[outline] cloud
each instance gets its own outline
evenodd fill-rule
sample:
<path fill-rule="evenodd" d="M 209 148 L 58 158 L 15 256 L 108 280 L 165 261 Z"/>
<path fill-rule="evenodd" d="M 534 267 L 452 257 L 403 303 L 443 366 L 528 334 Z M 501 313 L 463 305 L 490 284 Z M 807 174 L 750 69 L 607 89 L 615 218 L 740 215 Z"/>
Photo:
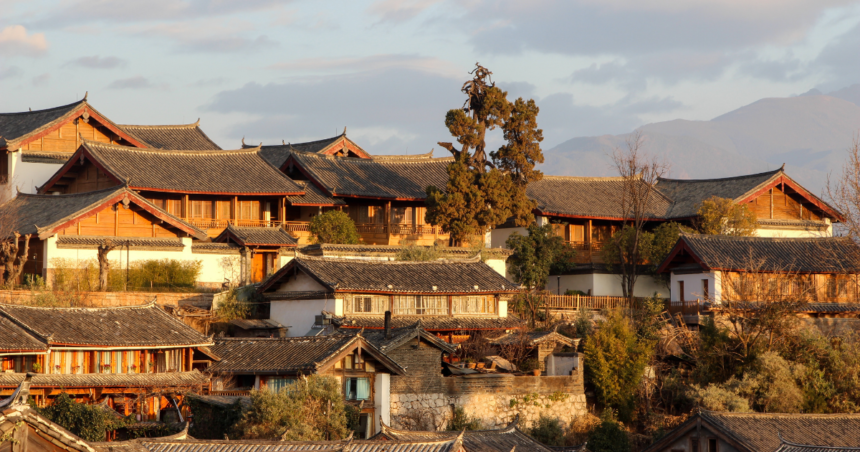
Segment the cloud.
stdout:
<path fill-rule="evenodd" d="M 826 90 L 838 89 L 855 83 L 860 82 L 860 61 L 857 57 L 857 53 L 860 48 L 860 23 L 842 35 L 831 41 L 825 46 L 812 64 L 815 67 L 821 68 L 827 81 L 821 86 Z"/>
<path fill-rule="evenodd" d="M 233 27 L 220 26 L 210 23 L 184 23 L 180 24 L 164 24 L 145 28 L 134 34 L 141 36 L 162 38 L 171 41 L 175 44 L 175 51 L 182 53 L 231 53 L 256 51 L 271 47 L 275 47 L 279 44 L 265 35 L 261 35 L 251 38 L 243 36 Z"/>
<path fill-rule="evenodd" d="M 7 56 L 38 56 L 42 55 L 47 51 L 48 43 L 43 33 L 35 33 L 28 35 L 24 26 L 20 25 L 12 25 L 0 30 L 0 55 Z"/>
<path fill-rule="evenodd" d="M 381 22 L 405 22 L 415 17 L 430 7 L 440 2 L 442 0 L 377 0 L 366 10 L 371 14 L 379 17 Z"/>
<path fill-rule="evenodd" d="M 400 68 L 438 74 L 452 77 L 463 76 L 463 71 L 448 61 L 432 57 L 425 57 L 409 54 L 380 54 L 361 57 L 329 58 L 309 58 L 277 63 L 268 67 L 272 69 L 320 73 L 379 71 Z"/>
<path fill-rule="evenodd" d="M 42 74 L 32 78 L 31 81 L 32 85 L 38 87 L 43 86 L 47 84 L 50 78 L 50 74 L 46 73 L 45 73 L 43 74 Z"/>
<path fill-rule="evenodd" d="M 16 66 L 11 66 L 0 69 L 0 80 L 17 77 L 21 75 L 23 72 L 21 68 Z"/>
<path fill-rule="evenodd" d="M 84 56 L 67 62 L 62 66 L 75 66 L 92 69 L 111 69 L 119 67 L 123 67 L 127 64 L 126 60 L 116 57 L 111 56 L 107 57 L 101 57 L 97 56 Z"/>
<path fill-rule="evenodd" d="M 84 23 L 98 22 L 121 23 L 176 21 L 221 16 L 232 16 L 243 13 L 280 8 L 284 2 L 279 0 L 251 0 L 235 1 L 213 0 L 178 0 L 119 1 L 105 0 L 77 0 L 64 3 L 63 7 L 58 8 L 52 13 L 47 15 L 37 22 L 39 25 L 52 27 L 79 26 Z"/>
<path fill-rule="evenodd" d="M 154 89 L 156 88 L 167 89 L 169 85 L 163 84 L 154 84 L 148 79 L 142 76 L 136 76 L 128 78 L 115 80 L 106 87 L 109 89 Z"/>
<path fill-rule="evenodd" d="M 427 152 L 438 141 L 448 140 L 450 136 L 444 126 L 444 117 L 447 110 L 461 106 L 463 99 L 459 89 L 463 81 L 414 69 L 392 68 L 376 71 L 293 79 L 280 83 L 249 83 L 237 89 L 222 91 L 203 109 L 224 114 L 236 113 L 251 118 L 243 123 L 237 124 L 227 131 L 229 138 L 238 139 L 245 136 L 247 142 L 279 143 L 283 140 L 295 142 L 330 136 L 348 125 L 350 136 L 367 145 L 370 152 L 382 154 Z"/>

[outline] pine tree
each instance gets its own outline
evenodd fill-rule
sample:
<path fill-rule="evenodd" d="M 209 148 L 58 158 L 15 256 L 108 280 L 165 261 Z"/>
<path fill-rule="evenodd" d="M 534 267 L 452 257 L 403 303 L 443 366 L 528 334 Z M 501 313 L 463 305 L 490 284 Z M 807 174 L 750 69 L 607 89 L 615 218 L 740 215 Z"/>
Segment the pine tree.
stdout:
<path fill-rule="evenodd" d="M 542 130 L 537 128 L 537 117 L 539 109 L 533 100 L 526 101 L 520 98 L 513 102 L 507 101 L 507 93 L 496 86 L 490 79 L 491 72 L 478 64 L 472 72 L 473 78 L 465 83 L 461 91 L 468 96 L 462 108 L 448 110 L 444 124 L 462 147 L 458 150 L 449 142 L 438 143 L 454 155 L 455 161 L 448 167 L 449 179 L 444 192 L 437 187 L 428 187 L 426 222 L 439 226 L 450 235 L 450 244 L 460 246 L 469 236 L 481 234 L 511 218 L 517 226 L 527 226 L 534 221 L 532 211 L 536 204 L 526 196 L 527 183 L 542 179 L 542 172 L 535 170 L 535 165 L 544 161 L 540 145 L 543 139 Z M 488 153 L 486 149 L 486 133 L 497 128 L 502 130 L 505 144 L 497 150 Z"/>

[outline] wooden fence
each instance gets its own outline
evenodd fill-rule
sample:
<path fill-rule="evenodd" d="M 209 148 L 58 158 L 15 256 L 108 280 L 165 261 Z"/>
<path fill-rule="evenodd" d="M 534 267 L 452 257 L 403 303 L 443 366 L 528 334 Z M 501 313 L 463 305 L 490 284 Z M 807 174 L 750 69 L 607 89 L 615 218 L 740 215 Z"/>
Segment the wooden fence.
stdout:
<path fill-rule="evenodd" d="M 569 310 L 574 311 L 582 309 L 593 310 L 598 310 L 620 308 L 634 308 L 638 306 L 644 298 L 634 298 L 632 305 L 630 299 L 624 297 L 608 296 L 561 295 L 544 295 L 545 306 L 551 310 Z"/>

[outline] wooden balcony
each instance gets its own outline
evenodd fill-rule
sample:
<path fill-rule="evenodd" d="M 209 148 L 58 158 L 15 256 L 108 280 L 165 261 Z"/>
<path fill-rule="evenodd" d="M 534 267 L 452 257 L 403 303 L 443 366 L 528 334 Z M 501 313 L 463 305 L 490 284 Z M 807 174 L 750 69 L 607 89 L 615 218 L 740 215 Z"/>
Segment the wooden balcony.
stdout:
<path fill-rule="evenodd" d="M 544 300 L 546 308 L 553 311 L 577 311 L 581 309 L 588 310 L 599 310 L 621 308 L 625 309 L 636 308 L 644 298 L 635 298 L 632 303 L 628 298 L 612 296 L 596 296 L 574 295 L 545 295 Z"/>
<path fill-rule="evenodd" d="M 567 241 L 565 242 L 577 251 L 574 261 L 577 263 L 603 263 L 601 251 L 606 242 L 590 241 Z"/>

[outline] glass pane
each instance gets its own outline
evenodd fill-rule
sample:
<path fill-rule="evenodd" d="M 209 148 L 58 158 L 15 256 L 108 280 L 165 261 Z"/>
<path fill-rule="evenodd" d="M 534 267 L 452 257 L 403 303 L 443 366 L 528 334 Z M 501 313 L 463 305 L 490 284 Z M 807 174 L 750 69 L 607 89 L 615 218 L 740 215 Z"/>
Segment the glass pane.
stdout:
<path fill-rule="evenodd" d="M 356 400 L 366 400 L 370 398 L 370 383 L 368 378 L 356 378 L 357 383 L 356 386 Z"/>
<path fill-rule="evenodd" d="M 286 377 L 270 377 L 266 382 L 266 386 L 268 390 L 275 392 L 279 392 L 287 386 L 295 381 L 295 379 Z"/>

